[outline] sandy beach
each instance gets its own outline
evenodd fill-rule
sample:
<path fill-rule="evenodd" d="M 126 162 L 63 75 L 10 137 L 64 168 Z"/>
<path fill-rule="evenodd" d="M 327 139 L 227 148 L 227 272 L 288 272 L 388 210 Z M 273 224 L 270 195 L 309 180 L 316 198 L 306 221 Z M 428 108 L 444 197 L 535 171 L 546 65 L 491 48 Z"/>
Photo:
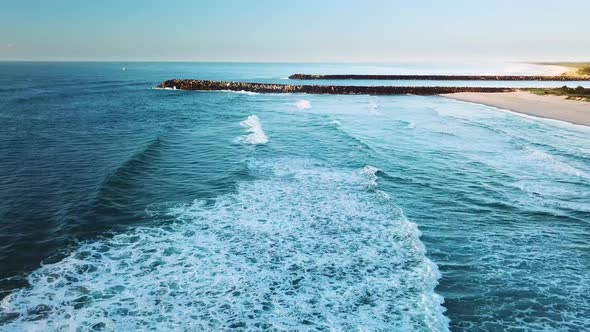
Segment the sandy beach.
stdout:
<path fill-rule="evenodd" d="M 547 65 L 543 66 L 543 71 L 538 75 L 551 76 L 558 76 L 568 72 L 572 71 L 572 68 L 564 67 L 566 66 L 554 65 Z"/>
<path fill-rule="evenodd" d="M 560 96 L 547 96 L 537 95 L 523 91 L 499 93 L 473 93 L 469 92 L 463 93 L 445 94 L 441 96 L 463 101 L 477 103 L 489 106 L 510 110 L 516 112 L 539 117 L 559 120 L 580 125 L 590 126 L 590 102 L 570 100 Z"/>

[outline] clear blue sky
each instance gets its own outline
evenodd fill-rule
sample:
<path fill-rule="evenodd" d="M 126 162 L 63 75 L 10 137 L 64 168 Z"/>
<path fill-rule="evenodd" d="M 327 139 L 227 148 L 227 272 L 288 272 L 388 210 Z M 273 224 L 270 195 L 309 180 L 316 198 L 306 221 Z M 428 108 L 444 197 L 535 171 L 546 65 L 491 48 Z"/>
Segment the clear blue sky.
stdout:
<path fill-rule="evenodd" d="M 499 0 L 487 1 L 465 0 L 254 0 L 177 0 L 173 1 L 157 0 L 0 0 L 0 60 L 122 60 L 175 61 L 359 61 L 372 62 L 417 61 L 433 59 L 570 60 L 590 60 L 590 0 Z"/>

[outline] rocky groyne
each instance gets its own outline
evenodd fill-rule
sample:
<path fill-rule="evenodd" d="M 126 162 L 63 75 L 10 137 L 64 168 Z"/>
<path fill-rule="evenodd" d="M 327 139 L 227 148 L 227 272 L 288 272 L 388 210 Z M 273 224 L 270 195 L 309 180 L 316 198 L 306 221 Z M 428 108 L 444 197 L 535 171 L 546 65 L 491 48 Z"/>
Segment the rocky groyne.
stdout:
<path fill-rule="evenodd" d="M 163 82 L 157 87 L 167 89 L 195 90 L 204 91 L 242 91 L 260 93 L 293 93 L 326 94 L 353 95 L 357 94 L 378 95 L 401 95 L 405 94 L 424 95 L 432 95 L 463 92 L 485 92 L 489 93 L 500 92 L 511 92 L 517 90 L 510 88 L 482 87 L 429 87 L 407 86 L 349 86 L 327 85 L 297 85 L 275 84 L 251 83 L 227 81 L 215 81 L 183 79 L 176 79 Z"/>
<path fill-rule="evenodd" d="M 558 76 L 529 76 L 507 75 L 428 75 L 322 75 L 300 74 L 294 74 L 289 77 L 289 79 L 298 80 L 430 80 L 453 81 L 590 81 L 590 76 L 584 77 Z"/>

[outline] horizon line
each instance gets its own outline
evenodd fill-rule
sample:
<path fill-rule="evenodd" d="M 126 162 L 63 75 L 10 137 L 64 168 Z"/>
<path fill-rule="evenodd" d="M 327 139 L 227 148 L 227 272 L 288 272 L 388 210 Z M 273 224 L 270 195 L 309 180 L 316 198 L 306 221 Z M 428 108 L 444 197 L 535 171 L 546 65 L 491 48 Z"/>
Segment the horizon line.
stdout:
<path fill-rule="evenodd" d="M 252 61 L 230 60 L 223 61 L 207 60 L 109 60 L 87 59 L 76 60 L 64 59 L 0 59 L 0 63 L 15 62 L 29 62 L 46 63 L 50 62 L 55 63 L 118 63 L 126 62 L 133 63 L 226 63 L 265 64 L 299 64 L 303 63 L 310 64 L 400 64 L 404 63 L 409 64 L 429 62 L 435 64 L 459 62 L 478 63 L 512 63 L 525 64 L 548 65 L 553 65 L 569 63 L 590 62 L 590 59 L 582 60 L 519 60 L 498 59 L 496 60 L 471 60 L 465 59 L 433 61 L 435 60 L 406 60 L 384 61 L 371 60 L 363 61 L 344 61 L 340 60 L 328 61 L 311 61 L 307 60 L 301 61 L 294 61 L 290 60 L 280 61 L 270 61 L 256 60 Z"/>

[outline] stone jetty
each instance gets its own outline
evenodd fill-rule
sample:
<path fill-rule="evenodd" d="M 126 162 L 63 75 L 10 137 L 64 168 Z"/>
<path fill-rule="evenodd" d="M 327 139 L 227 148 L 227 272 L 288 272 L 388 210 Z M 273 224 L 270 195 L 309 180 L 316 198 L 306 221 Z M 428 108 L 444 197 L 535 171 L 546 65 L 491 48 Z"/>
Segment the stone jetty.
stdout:
<path fill-rule="evenodd" d="M 590 76 L 581 77 L 561 76 L 528 76 L 506 75 L 485 75 L 481 76 L 475 75 L 322 75 L 300 74 L 294 74 L 289 77 L 289 79 L 298 80 L 430 80 L 453 81 L 590 81 Z"/>
<path fill-rule="evenodd" d="M 408 86 L 350 86 L 328 85 L 296 85 L 276 84 L 252 83 L 225 81 L 193 80 L 189 79 L 176 79 L 172 80 L 168 80 L 160 84 L 157 88 L 208 91 L 242 91 L 260 93 L 293 93 L 326 94 L 351 95 L 359 94 L 370 95 L 402 95 L 406 94 L 423 95 L 432 95 L 463 92 L 484 92 L 488 93 L 501 92 L 511 92 L 517 90 L 510 88 L 486 87 L 430 87 Z"/>

